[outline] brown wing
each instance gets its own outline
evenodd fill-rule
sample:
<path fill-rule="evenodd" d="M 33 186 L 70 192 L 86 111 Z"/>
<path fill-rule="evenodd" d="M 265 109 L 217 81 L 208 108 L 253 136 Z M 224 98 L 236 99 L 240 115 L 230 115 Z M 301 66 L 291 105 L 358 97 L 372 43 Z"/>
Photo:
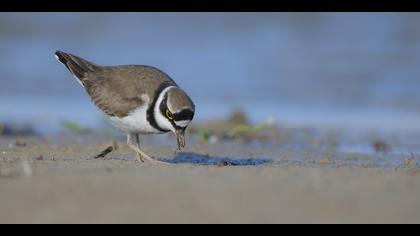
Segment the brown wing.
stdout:
<path fill-rule="evenodd" d="M 149 106 L 153 101 L 155 93 L 163 86 L 177 85 L 169 76 L 160 70 L 154 67 L 141 65 L 131 65 L 106 67 L 95 64 L 84 59 L 68 53 L 57 51 L 55 54 L 60 62 L 61 62 L 68 68 L 70 72 L 78 78 L 83 85 L 95 104 L 97 106 L 109 116 L 124 117 L 132 111 L 146 102 L 141 98 L 144 93 L 149 97 Z"/>
<path fill-rule="evenodd" d="M 123 117 L 127 115 L 138 107 L 144 105 L 145 102 L 151 104 L 156 92 L 161 85 L 164 84 L 168 86 L 176 84 L 171 78 L 161 71 L 153 67 L 136 65 L 131 66 L 105 67 L 104 66 L 100 72 L 88 74 L 84 81 L 85 87 L 86 90 L 91 97 L 93 101 L 102 111 L 111 116 Z M 142 98 L 143 93 L 149 97 L 149 101 L 145 101 Z"/>

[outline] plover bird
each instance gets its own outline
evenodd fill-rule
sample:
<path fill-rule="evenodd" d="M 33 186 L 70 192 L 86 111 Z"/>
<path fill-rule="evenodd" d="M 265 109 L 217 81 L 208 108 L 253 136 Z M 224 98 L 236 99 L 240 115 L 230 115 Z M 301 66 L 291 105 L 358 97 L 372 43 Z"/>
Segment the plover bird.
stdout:
<path fill-rule="evenodd" d="M 163 163 L 148 155 L 139 147 L 139 134 L 162 133 L 173 132 L 177 139 L 178 150 L 185 145 L 184 131 L 193 118 L 195 110 L 195 106 L 191 99 L 166 73 L 152 66 L 138 65 L 101 66 L 74 55 L 56 50 L 55 56 L 60 62 L 64 64 L 90 96 L 93 102 L 106 116 L 112 125 L 127 133 L 127 143 L 129 148 L 136 152 L 135 159 L 142 162 L 147 161 L 157 163 Z"/>

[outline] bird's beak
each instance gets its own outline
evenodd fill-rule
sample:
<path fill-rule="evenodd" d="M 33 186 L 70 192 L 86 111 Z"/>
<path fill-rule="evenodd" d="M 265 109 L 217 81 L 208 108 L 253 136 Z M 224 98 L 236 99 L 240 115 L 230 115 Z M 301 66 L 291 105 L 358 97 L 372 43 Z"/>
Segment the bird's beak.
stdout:
<path fill-rule="evenodd" d="M 178 149 L 176 150 L 179 150 L 184 147 L 185 147 L 185 139 L 184 135 L 185 133 L 185 129 L 178 129 L 180 130 L 176 130 L 175 133 L 177 139 L 177 143 Z"/>

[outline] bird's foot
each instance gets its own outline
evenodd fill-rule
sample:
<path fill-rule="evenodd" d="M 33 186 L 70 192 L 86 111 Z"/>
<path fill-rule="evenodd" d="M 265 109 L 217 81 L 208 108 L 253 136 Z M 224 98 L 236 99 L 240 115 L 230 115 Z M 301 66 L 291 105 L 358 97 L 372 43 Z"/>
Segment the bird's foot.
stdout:
<path fill-rule="evenodd" d="M 144 163 L 145 162 L 141 155 L 142 154 L 137 153 L 136 154 L 132 159 L 133 161 L 138 162 Z"/>
<path fill-rule="evenodd" d="M 170 163 L 157 160 L 156 159 L 145 154 L 137 153 L 133 158 L 134 161 L 144 163 L 155 164 L 159 165 L 168 166 L 172 164 Z"/>

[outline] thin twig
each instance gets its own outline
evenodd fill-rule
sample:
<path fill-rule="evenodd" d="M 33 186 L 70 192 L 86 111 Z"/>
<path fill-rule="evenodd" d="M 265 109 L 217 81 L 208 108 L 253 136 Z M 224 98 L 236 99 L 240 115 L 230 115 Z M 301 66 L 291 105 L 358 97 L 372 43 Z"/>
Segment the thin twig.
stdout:
<path fill-rule="evenodd" d="M 99 154 L 94 157 L 94 159 L 103 158 L 108 154 L 113 151 L 114 147 L 113 149 L 113 146 L 109 146 Z"/>

